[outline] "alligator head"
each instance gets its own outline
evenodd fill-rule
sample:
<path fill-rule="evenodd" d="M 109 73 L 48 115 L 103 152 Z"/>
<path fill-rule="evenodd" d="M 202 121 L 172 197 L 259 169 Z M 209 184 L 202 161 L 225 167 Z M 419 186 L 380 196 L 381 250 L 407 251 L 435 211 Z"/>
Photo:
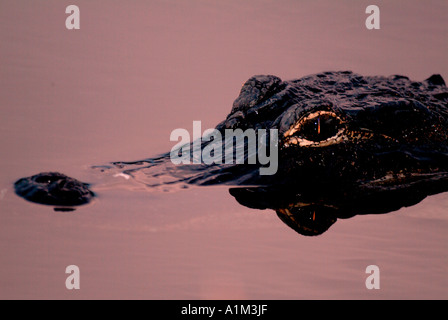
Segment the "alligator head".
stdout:
<path fill-rule="evenodd" d="M 275 209 L 280 218 L 295 230 L 303 234 L 313 235 L 322 233 L 339 218 L 344 218 L 363 213 L 384 213 L 417 203 L 428 195 L 448 191 L 448 91 L 443 80 L 438 74 L 422 82 L 411 81 L 404 76 L 380 77 L 364 77 L 348 72 L 326 72 L 291 81 L 284 81 L 274 76 L 254 76 L 245 83 L 228 117 L 217 128 L 276 128 L 279 132 L 279 170 L 267 187 L 231 188 L 231 193 L 240 203 L 249 207 L 262 209 L 267 208 Z"/>
<path fill-rule="evenodd" d="M 153 158 L 132 162 L 115 162 L 110 166 L 102 166 L 100 171 L 115 170 L 150 187 L 162 184 L 184 183 L 201 185 L 224 184 L 247 187 L 232 188 L 231 193 L 241 204 L 255 208 L 270 208 L 276 210 L 280 218 L 296 229 L 308 234 L 320 234 L 339 218 L 361 213 L 380 213 L 398 209 L 402 206 L 414 204 L 428 195 L 448 190 L 448 90 L 441 76 L 434 75 L 422 82 L 412 81 L 403 76 L 361 76 L 348 71 L 340 72 L 326 72 L 290 81 L 282 81 L 279 77 L 268 75 L 253 76 L 244 84 L 227 118 L 215 128 L 223 133 L 228 129 L 254 129 L 277 130 L 278 170 L 274 175 L 263 176 L 259 174 L 260 164 L 240 164 L 218 165 L 211 164 L 175 165 L 170 161 L 170 153 Z M 45 197 L 35 197 L 46 193 L 38 175 L 20 180 L 16 184 L 16 191 L 19 195 L 32 194 L 31 201 L 45 203 Z M 38 194 L 31 186 L 37 178 L 40 182 Z M 168 182 L 152 183 L 161 177 L 169 177 Z M 92 194 L 83 189 L 74 196 Z M 52 194 L 60 195 L 59 190 L 55 191 L 53 182 Z M 211 142 L 203 142 L 203 149 Z M 27 192 L 19 192 L 25 188 Z"/>
<path fill-rule="evenodd" d="M 439 176 L 444 174 L 448 167 L 448 92 L 441 76 L 434 76 L 423 82 L 413 82 L 403 76 L 385 77 L 364 77 L 348 72 L 327 72 L 291 81 L 284 81 L 274 76 L 254 76 L 245 83 L 227 119 L 218 125 L 218 129 L 253 128 L 277 129 L 279 133 L 279 173 L 274 181 L 283 184 L 304 185 L 307 189 L 315 185 L 321 188 L 326 184 L 337 184 L 382 186 L 400 184 L 406 181 L 425 179 L 434 175 Z"/>

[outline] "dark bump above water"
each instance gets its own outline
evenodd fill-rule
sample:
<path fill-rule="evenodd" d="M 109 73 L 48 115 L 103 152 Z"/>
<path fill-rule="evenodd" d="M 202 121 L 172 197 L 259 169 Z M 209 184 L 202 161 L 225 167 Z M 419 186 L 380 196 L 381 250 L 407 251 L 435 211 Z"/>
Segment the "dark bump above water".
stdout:
<path fill-rule="evenodd" d="M 94 193 L 89 189 L 89 185 L 60 173 L 56 172 L 44 172 L 32 176 L 19 179 L 14 185 L 16 194 L 32 202 L 43 204 L 59 206 L 76 206 L 89 203 L 94 196 Z"/>

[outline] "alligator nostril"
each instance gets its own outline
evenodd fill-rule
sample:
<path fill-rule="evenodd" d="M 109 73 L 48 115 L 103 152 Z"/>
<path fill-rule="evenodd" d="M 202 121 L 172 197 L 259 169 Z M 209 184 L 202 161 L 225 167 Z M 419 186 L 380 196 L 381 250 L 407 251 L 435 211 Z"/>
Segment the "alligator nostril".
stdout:
<path fill-rule="evenodd" d="M 88 203 L 94 197 L 94 193 L 89 189 L 89 185 L 57 172 L 45 172 L 29 177 L 23 178 L 15 182 L 15 190 L 16 194 L 30 201 L 43 204 L 63 206 L 74 206 Z"/>
<path fill-rule="evenodd" d="M 61 178 L 60 177 L 48 176 L 39 176 L 34 179 L 34 180 L 36 183 L 49 184 L 57 181 Z"/>

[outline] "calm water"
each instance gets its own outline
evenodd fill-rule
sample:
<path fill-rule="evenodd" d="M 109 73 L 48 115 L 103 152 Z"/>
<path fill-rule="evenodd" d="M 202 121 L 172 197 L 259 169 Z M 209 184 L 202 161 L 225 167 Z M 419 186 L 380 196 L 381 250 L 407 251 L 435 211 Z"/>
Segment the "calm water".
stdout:
<path fill-rule="evenodd" d="M 381 4 L 381 30 L 368 31 L 365 27 L 367 1 L 127 1 L 77 1 L 81 14 L 81 30 L 70 31 L 65 28 L 65 9 L 71 1 L 25 1 L 1 0 L 0 10 L 0 298 L 62 298 L 216 299 L 221 298 L 244 299 L 448 299 L 448 193 L 431 196 L 415 206 L 384 215 L 367 215 L 339 221 L 320 237 L 303 237 L 284 225 L 271 210 L 260 211 L 240 206 L 224 187 L 192 188 L 177 192 L 150 192 L 135 190 L 125 184 L 99 189 L 96 201 L 71 213 L 57 213 L 50 207 L 28 203 L 14 195 L 11 184 L 19 178 L 47 170 L 58 171 L 85 181 L 97 179 L 87 168 L 117 160 L 130 161 L 156 155 L 171 148 L 170 133 L 175 128 L 192 129 L 192 120 L 201 120 L 203 129 L 213 127 L 225 117 L 245 80 L 255 74 L 273 74 L 287 80 L 326 70 L 349 70 L 366 75 L 403 74 L 420 81 L 437 72 L 448 79 L 446 56 L 448 49 L 448 3 L 444 1 L 395 1 Z M 65 267 L 73 264 L 80 267 L 82 289 L 69 291 L 65 287 Z M 366 290 L 366 267 L 372 263 L 380 268 L 381 290 Z"/>

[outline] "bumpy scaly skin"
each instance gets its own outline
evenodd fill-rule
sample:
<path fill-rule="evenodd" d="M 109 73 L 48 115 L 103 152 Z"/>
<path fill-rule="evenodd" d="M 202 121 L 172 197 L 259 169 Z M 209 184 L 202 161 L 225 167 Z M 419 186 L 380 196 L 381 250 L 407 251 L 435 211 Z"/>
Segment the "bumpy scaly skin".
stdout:
<path fill-rule="evenodd" d="M 401 76 L 384 77 L 380 76 L 368 76 L 364 77 L 349 71 L 341 72 L 326 72 L 305 77 L 297 80 L 283 81 L 279 77 L 268 75 L 253 76 L 243 85 L 240 95 L 235 101 L 232 110 L 225 120 L 217 128 L 277 128 L 283 133 L 289 129 L 298 119 L 313 110 L 318 109 L 331 109 L 338 113 L 342 114 L 355 124 L 359 126 L 374 125 L 369 119 L 372 115 L 377 119 L 376 128 L 388 130 L 394 130 L 393 126 L 379 121 L 395 121 L 399 118 L 387 119 L 386 116 L 395 112 L 397 108 L 425 113 L 433 113 L 442 117 L 446 126 L 448 119 L 448 112 L 447 108 L 448 92 L 443 79 L 437 74 L 422 82 L 411 81 L 407 77 Z"/>
<path fill-rule="evenodd" d="M 326 72 L 288 81 L 269 75 L 254 76 L 245 83 L 227 118 L 217 126 L 217 130 L 234 129 L 279 129 L 279 169 L 276 175 L 261 178 L 253 165 L 236 165 L 232 167 L 203 166 L 177 167 L 176 177 L 183 182 L 197 184 L 217 184 L 224 183 L 238 185 L 255 184 L 286 187 L 294 194 L 343 196 L 346 191 L 371 194 L 378 191 L 402 189 L 422 181 L 428 184 L 434 183 L 443 189 L 446 185 L 448 168 L 448 91 L 442 78 L 437 74 L 420 83 L 401 76 L 361 76 L 348 71 L 338 72 Z M 43 173 L 16 181 L 16 193 L 28 200 L 40 203 L 62 205 L 75 205 L 89 202 L 93 195 L 86 185 L 66 176 L 54 173 Z M 129 163 L 117 162 L 112 165 L 129 175 L 145 170 L 156 173 L 144 173 L 152 177 L 160 176 L 160 172 L 170 160 L 168 153 L 160 157 Z M 257 207 L 252 201 L 240 195 L 239 201 Z M 278 209 L 280 205 L 273 202 L 259 206 Z M 45 176 L 56 176 L 58 180 L 45 182 Z M 309 137 L 310 128 L 316 131 Z M 258 201 L 268 198 L 263 195 Z M 170 175 L 173 171 L 162 173 Z"/>

